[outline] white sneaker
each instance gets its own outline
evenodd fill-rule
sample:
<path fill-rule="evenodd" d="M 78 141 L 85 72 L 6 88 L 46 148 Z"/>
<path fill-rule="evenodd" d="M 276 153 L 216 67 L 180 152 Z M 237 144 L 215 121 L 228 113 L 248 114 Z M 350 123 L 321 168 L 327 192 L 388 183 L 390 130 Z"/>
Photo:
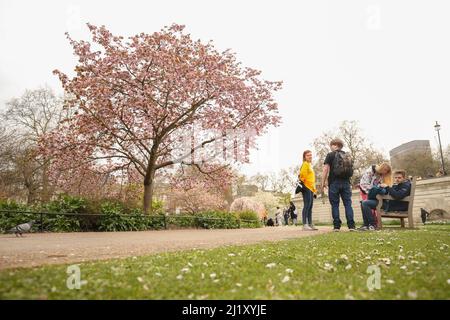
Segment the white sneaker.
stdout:
<path fill-rule="evenodd" d="M 306 231 L 312 231 L 313 230 L 310 226 L 305 224 L 304 226 L 303 224 L 303 230 Z"/>

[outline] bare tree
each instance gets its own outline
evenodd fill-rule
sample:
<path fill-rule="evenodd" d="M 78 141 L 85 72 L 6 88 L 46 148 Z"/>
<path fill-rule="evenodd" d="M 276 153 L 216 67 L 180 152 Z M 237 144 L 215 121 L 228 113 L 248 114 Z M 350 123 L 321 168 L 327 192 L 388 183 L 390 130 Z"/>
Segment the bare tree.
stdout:
<path fill-rule="evenodd" d="M 51 195 L 48 171 L 49 162 L 51 159 L 38 155 L 36 151 L 40 137 L 54 129 L 58 123 L 69 116 L 68 111 L 63 108 L 63 104 L 64 98 L 56 96 L 50 88 L 45 87 L 34 90 L 26 90 L 24 94 L 19 98 L 14 98 L 6 103 L 7 109 L 0 116 L 7 125 L 9 134 L 13 134 L 15 140 L 16 146 L 14 154 L 11 154 L 10 159 L 16 165 L 16 169 L 21 173 L 23 183 L 28 192 L 28 202 L 34 202 L 38 197 L 39 192 L 42 201 L 48 201 Z"/>
<path fill-rule="evenodd" d="M 372 164 L 384 162 L 388 161 L 381 151 L 377 150 L 369 140 L 364 135 L 362 130 L 359 126 L 357 121 L 342 121 L 337 130 L 332 130 L 325 132 L 319 137 L 314 140 L 312 145 L 315 151 L 315 156 L 314 169 L 316 173 L 321 173 L 326 155 L 330 152 L 330 148 L 329 144 L 332 139 L 338 137 L 344 141 L 344 150 L 350 153 L 354 162 L 354 169 L 353 182 L 357 182 L 365 169 Z M 318 180 L 322 179 L 319 175 Z"/>
<path fill-rule="evenodd" d="M 268 189 L 269 185 L 269 176 L 265 174 L 257 173 L 257 174 L 251 177 L 250 178 L 250 182 L 258 186 L 259 190 L 264 191 Z"/>

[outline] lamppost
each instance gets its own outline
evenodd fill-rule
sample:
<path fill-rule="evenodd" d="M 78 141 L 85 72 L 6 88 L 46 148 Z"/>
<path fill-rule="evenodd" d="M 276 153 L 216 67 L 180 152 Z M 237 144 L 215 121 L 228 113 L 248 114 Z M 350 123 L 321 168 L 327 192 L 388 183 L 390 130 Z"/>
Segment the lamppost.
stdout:
<path fill-rule="evenodd" d="M 439 145 L 441 158 L 442 166 L 442 171 L 443 175 L 447 175 L 446 174 L 444 163 L 444 159 L 443 155 L 441 142 L 440 135 L 439 130 L 440 132 L 441 127 L 436 120 L 436 123 L 434 127 L 438 134 Z"/>

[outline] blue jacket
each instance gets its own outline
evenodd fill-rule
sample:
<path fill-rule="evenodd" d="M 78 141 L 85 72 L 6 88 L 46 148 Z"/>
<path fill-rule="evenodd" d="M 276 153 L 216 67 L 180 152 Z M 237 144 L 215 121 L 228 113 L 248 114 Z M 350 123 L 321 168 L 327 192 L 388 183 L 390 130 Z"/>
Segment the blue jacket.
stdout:
<path fill-rule="evenodd" d="M 387 206 L 387 210 L 385 211 L 407 211 L 408 209 L 408 202 L 403 201 L 399 201 L 402 199 L 410 195 L 411 189 L 411 183 L 408 179 L 402 183 L 387 188 L 388 194 L 397 200 L 389 200 Z"/>

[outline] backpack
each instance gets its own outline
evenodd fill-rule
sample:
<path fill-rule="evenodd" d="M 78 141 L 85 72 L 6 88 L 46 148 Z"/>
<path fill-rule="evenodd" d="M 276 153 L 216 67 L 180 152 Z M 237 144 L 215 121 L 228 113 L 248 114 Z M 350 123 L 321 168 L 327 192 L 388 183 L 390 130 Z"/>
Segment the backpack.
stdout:
<path fill-rule="evenodd" d="M 332 164 L 333 173 L 335 177 L 340 178 L 346 179 L 351 177 L 353 174 L 353 161 L 350 154 L 342 151 L 336 151 L 335 153 L 335 157 Z"/>

